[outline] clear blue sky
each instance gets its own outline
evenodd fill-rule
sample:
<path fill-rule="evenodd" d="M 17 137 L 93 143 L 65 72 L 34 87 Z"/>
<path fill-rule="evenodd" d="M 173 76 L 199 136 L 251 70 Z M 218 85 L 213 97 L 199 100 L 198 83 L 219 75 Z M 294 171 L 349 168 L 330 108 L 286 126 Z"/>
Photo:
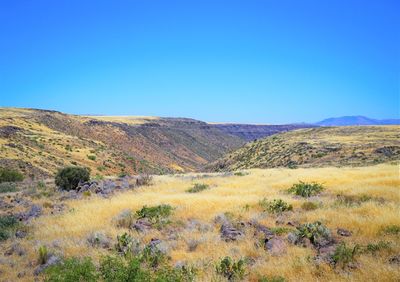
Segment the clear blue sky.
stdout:
<path fill-rule="evenodd" d="M 146 115 L 191 117 L 207 121 L 222 121 L 264 123 L 311 122 L 332 116 L 351 115 L 364 115 L 374 118 L 399 118 L 400 40 L 400 0 L 337 0 L 333 1 L 285 0 L 210 0 L 188 0 L 180 1 L 158 0 L 103 1 L 99 0 L 13 0 L 0 2 L 0 106 L 47 108 L 75 114 Z"/>

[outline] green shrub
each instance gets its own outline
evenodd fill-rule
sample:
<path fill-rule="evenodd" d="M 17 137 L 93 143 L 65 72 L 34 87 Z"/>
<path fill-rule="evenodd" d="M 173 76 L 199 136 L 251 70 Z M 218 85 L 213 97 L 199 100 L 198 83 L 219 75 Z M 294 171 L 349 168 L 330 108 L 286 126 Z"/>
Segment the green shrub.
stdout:
<path fill-rule="evenodd" d="M 11 231 L 12 231 L 18 226 L 18 222 L 16 218 L 12 216 L 8 215 L 2 215 L 4 216 L 0 216 L 0 241 L 2 241 L 7 240 L 10 236 Z"/>
<path fill-rule="evenodd" d="M 17 191 L 17 187 L 16 187 L 15 183 L 0 183 L 0 193 L 4 193 L 15 192 Z"/>
<path fill-rule="evenodd" d="M 232 260 L 232 258 L 228 257 L 226 257 L 223 259 L 218 263 L 216 267 L 216 271 L 218 274 L 223 276 L 229 280 L 227 281 L 232 281 L 241 280 L 243 279 L 246 273 L 245 264 L 245 260 L 241 259 L 237 261 Z"/>
<path fill-rule="evenodd" d="M 396 235 L 400 234 L 400 226 L 396 225 L 391 225 L 387 226 L 383 228 L 382 229 L 383 233 L 390 235 Z"/>
<path fill-rule="evenodd" d="M 141 255 L 141 261 L 145 263 L 148 267 L 155 268 L 165 264 L 168 260 L 168 258 L 164 253 L 157 249 L 152 249 L 148 246 L 146 247 L 145 247 Z"/>
<path fill-rule="evenodd" d="M 332 259 L 335 267 L 339 265 L 343 268 L 344 268 L 355 261 L 355 257 L 357 254 L 360 248 L 357 244 L 353 247 L 347 247 L 346 243 L 343 242 L 337 246 L 333 255 L 332 254 Z"/>
<path fill-rule="evenodd" d="M 96 156 L 94 155 L 87 155 L 87 158 L 90 160 L 95 161 L 96 160 Z"/>
<path fill-rule="evenodd" d="M 151 281 L 150 271 L 146 270 L 141 267 L 141 263 L 139 259 L 135 257 L 127 261 L 120 257 L 115 257 L 107 256 L 103 257 L 100 263 L 100 274 L 105 282 L 124 282 L 135 281 L 139 282 L 143 281 Z"/>
<path fill-rule="evenodd" d="M 377 243 L 370 243 L 366 246 L 363 248 L 363 252 L 372 253 L 370 254 L 375 254 L 375 253 L 383 250 L 387 250 L 391 249 L 391 243 L 386 241 L 380 241 Z"/>
<path fill-rule="evenodd" d="M 186 191 L 189 193 L 195 193 L 200 192 L 209 188 L 209 185 L 205 184 L 201 184 L 197 183 L 193 185 L 194 186 Z"/>
<path fill-rule="evenodd" d="M 308 211 L 312 210 L 316 210 L 318 208 L 318 204 L 317 204 L 313 202 L 304 202 L 301 206 L 302 209 Z"/>
<path fill-rule="evenodd" d="M 265 210 L 263 211 L 267 211 L 271 213 L 281 213 L 285 211 L 290 211 L 293 209 L 292 205 L 289 204 L 281 199 L 275 199 L 271 201 L 269 201 L 265 198 L 259 202 L 259 205 Z"/>
<path fill-rule="evenodd" d="M 237 176 L 245 176 L 249 174 L 250 173 L 239 171 L 238 172 L 234 172 L 234 175 Z"/>
<path fill-rule="evenodd" d="M 167 219 L 172 213 L 173 209 L 174 208 L 167 204 L 163 204 L 161 205 L 151 207 L 143 206 L 141 210 L 136 211 L 136 215 L 139 219 L 142 218 L 146 218 L 156 227 L 160 227 L 171 222 Z"/>
<path fill-rule="evenodd" d="M 22 181 L 24 177 L 23 176 L 19 171 L 12 169 L 8 168 L 4 168 L 0 167 L 0 183 L 5 182 L 17 182 Z"/>
<path fill-rule="evenodd" d="M 321 222 L 317 221 L 318 222 L 311 223 L 307 223 L 297 227 L 296 234 L 298 236 L 301 238 L 305 238 L 309 239 L 312 244 L 317 245 L 320 241 L 321 240 L 330 240 L 331 238 L 331 234 L 328 228 L 324 226 Z"/>
<path fill-rule="evenodd" d="M 49 267 L 45 273 L 45 281 L 50 282 L 73 282 L 77 281 L 92 282 L 98 281 L 99 275 L 97 271 L 95 266 L 90 257 L 83 258 L 85 259 L 72 258 L 66 259 L 63 263 Z"/>
<path fill-rule="evenodd" d="M 80 181 L 81 182 L 90 181 L 90 172 L 88 168 L 71 166 L 72 167 L 67 167 L 59 170 L 56 175 L 55 180 L 55 184 L 62 189 L 67 191 L 76 189 Z"/>
<path fill-rule="evenodd" d="M 306 183 L 301 181 L 298 183 L 293 185 L 288 191 L 290 193 L 303 197 L 310 197 L 316 195 L 322 191 L 324 190 L 324 188 L 321 184 L 315 183 Z"/>
<path fill-rule="evenodd" d="M 128 255 L 128 254 L 132 253 L 133 245 L 133 238 L 129 234 L 125 232 L 124 234 L 120 235 L 117 236 L 117 242 L 115 246 L 116 251 L 124 255 Z"/>

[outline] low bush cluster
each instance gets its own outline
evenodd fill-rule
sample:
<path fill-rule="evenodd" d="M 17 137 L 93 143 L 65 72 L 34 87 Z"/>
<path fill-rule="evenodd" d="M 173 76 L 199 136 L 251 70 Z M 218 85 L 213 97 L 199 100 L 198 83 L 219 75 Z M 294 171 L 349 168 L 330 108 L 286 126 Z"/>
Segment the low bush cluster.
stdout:
<path fill-rule="evenodd" d="M 303 197 L 307 198 L 318 194 L 324 190 L 324 188 L 322 184 L 316 183 L 308 183 L 300 181 L 300 182 L 293 185 L 288 191 L 289 193 L 297 195 Z"/>
<path fill-rule="evenodd" d="M 330 240 L 331 238 L 331 233 L 329 229 L 320 222 L 318 221 L 317 221 L 313 223 L 307 223 L 297 227 L 296 234 L 299 238 L 305 238 L 309 239 L 312 244 L 315 245 L 319 245 L 321 241 L 326 240 Z"/>
<path fill-rule="evenodd" d="M 136 215 L 139 219 L 141 218 L 145 218 L 149 220 L 155 227 L 160 227 L 163 225 L 170 223 L 169 219 L 168 219 L 171 214 L 172 214 L 173 208 L 173 207 L 167 204 L 161 204 L 163 205 L 159 205 L 151 207 L 143 206 L 141 210 L 136 211 Z"/>
<path fill-rule="evenodd" d="M 3 215 L 5 216 L 0 216 L 0 241 L 3 241 L 8 239 L 11 235 L 12 231 L 16 231 L 15 230 L 18 225 L 18 220 L 14 217 L 10 215 Z"/>
<path fill-rule="evenodd" d="M 16 183 L 0 183 L 0 193 L 4 193 L 15 192 L 18 190 L 15 184 Z"/>
<path fill-rule="evenodd" d="M 371 197 L 367 195 L 350 195 L 338 194 L 336 197 L 336 199 L 335 204 L 338 205 L 349 207 L 356 206 L 358 206 L 365 202 L 372 200 L 372 197 Z"/>
<path fill-rule="evenodd" d="M 209 188 L 209 185 L 205 184 L 201 184 L 198 183 L 194 184 L 191 188 L 186 191 L 189 193 L 195 193 L 200 192 Z"/>
<path fill-rule="evenodd" d="M 81 281 L 90 282 L 94 281 L 117 282 L 179 282 L 185 282 L 194 281 L 196 270 L 191 267 L 185 266 L 173 268 L 166 263 L 160 264 L 155 268 L 151 268 L 147 267 L 148 262 L 145 260 L 149 258 L 142 255 L 128 257 L 112 256 L 106 256 L 101 259 L 98 269 L 89 256 L 82 259 L 74 258 L 70 258 L 57 265 L 50 267 L 45 274 L 45 281 L 70 282 Z"/>
<path fill-rule="evenodd" d="M 10 168 L 6 168 L 0 167 L 0 183 L 5 182 L 18 182 L 23 180 L 24 178 L 22 174 L 18 171 Z"/>
<path fill-rule="evenodd" d="M 293 209 L 292 205 L 289 204 L 281 199 L 275 199 L 271 201 L 266 200 L 265 198 L 259 202 L 259 205 L 265 210 L 263 211 L 267 211 L 271 213 L 281 213 L 285 211 L 289 211 L 293 210 Z"/>

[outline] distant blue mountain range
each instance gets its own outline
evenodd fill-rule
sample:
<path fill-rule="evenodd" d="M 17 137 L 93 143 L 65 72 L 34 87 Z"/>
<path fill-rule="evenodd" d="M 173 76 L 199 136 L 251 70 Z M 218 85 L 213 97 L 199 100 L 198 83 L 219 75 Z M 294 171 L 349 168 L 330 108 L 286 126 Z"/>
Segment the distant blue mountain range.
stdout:
<path fill-rule="evenodd" d="M 362 125 L 400 125 L 400 119 L 382 119 L 384 120 L 373 119 L 363 116 L 344 116 L 342 117 L 330 118 L 322 120 L 322 121 L 315 123 L 315 125 L 322 126 L 341 126 Z"/>

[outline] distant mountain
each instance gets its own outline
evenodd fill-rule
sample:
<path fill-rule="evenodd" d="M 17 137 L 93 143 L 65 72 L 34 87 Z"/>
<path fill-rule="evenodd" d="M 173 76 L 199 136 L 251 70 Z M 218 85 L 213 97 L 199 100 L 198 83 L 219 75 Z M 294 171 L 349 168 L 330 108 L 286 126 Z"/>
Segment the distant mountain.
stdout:
<path fill-rule="evenodd" d="M 322 121 L 315 123 L 315 125 L 322 126 L 343 126 L 364 125 L 399 125 L 400 123 L 400 119 L 385 119 L 383 120 L 373 119 L 363 116 L 344 116 L 342 117 L 330 118 L 322 120 Z"/>

